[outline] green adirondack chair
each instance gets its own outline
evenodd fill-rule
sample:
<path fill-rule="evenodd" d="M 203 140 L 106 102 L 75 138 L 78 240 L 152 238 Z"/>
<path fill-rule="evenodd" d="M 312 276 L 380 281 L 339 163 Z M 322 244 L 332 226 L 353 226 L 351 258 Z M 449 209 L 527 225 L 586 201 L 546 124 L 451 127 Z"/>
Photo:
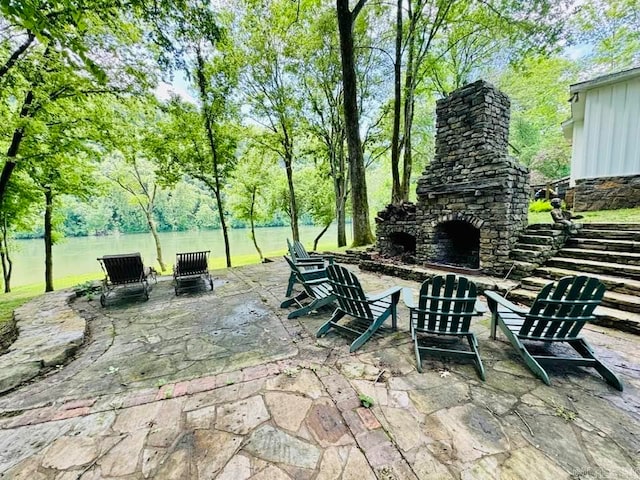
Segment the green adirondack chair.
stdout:
<path fill-rule="evenodd" d="M 484 312 L 484 308 L 478 303 L 476 295 L 477 289 L 475 283 L 464 277 L 457 277 L 451 273 L 445 276 L 436 276 L 424 282 L 421 286 L 417 305 L 414 301 L 411 290 L 404 288 L 403 293 L 403 300 L 410 310 L 410 330 L 413 339 L 418 371 L 422 373 L 422 354 L 426 353 L 440 357 L 473 359 L 477 372 L 481 379 L 485 380 L 484 368 L 477 348 L 478 343 L 474 333 L 470 332 L 471 318 Z M 470 350 L 466 350 L 433 346 L 421 346 L 419 342 L 421 337 L 428 336 L 447 336 L 461 338 L 468 340 Z"/>
<path fill-rule="evenodd" d="M 311 254 L 308 253 L 303 244 L 299 241 L 295 241 L 291 242 L 287 238 L 287 243 L 291 258 L 297 263 L 310 263 L 325 262 L 328 264 L 333 264 L 334 260 L 333 256 L 329 255 Z"/>
<path fill-rule="evenodd" d="M 358 336 L 350 345 L 350 352 L 355 351 L 363 345 L 383 323 L 391 315 L 393 329 L 397 329 L 397 307 L 402 287 L 393 287 L 377 295 L 367 296 L 363 290 L 356 276 L 344 267 L 337 265 L 328 265 L 327 270 L 327 276 L 339 306 L 334 312 L 330 320 L 320 327 L 317 333 L 317 338 L 323 335 L 333 328 Z M 348 315 L 357 320 L 346 325 L 338 324 L 339 320 Z"/>
<path fill-rule="evenodd" d="M 298 282 L 303 286 L 303 291 L 294 297 L 286 300 L 281 303 L 281 308 L 287 308 L 295 304 L 300 307 L 289 314 L 287 318 L 292 319 L 330 305 L 334 302 L 335 298 L 333 294 L 333 290 L 326 276 L 326 268 L 305 271 L 301 270 L 289 257 L 285 256 L 285 259 L 296 276 Z M 312 300 L 306 305 L 300 302 L 307 299 Z"/>
<path fill-rule="evenodd" d="M 491 337 L 495 339 L 498 325 L 520 354 L 529 368 L 549 386 L 549 377 L 543 366 L 548 365 L 563 365 L 563 364 L 594 367 L 606 381 L 615 388 L 622 391 L 623 385 L 619 378 L 595 356 L 593 349 L 579 334 L 585 324 L 595 319 L 593 311 L 600 304 L 606 288 L 598 279 L 585 276 L 561 278 L 556 285 L 552 282 L 543 287 L 529 310 L 518 307 L 495 292 L 484 291 L 492 316 Z M 530 341 L 535 342 L 567 342 L 581 357 L 548 354 L 542 355 L 532 354 L 525 343 Z"/>
<path fill-rule="evenodd" d="M 301 277 L 297 274 L 297 270 L 308 273 L 318 270 L 322 270 L 322 276 L 326 277 L 325 262 L 321 259 L 314 259 L 313 261 L 303 262 L 297 262 L 293 260 L 289 263 L 295 265 L 296 269 L 290 267 L 290 275 L 289 275 L 287 287 L 285 295 L 287 297 L 291 297 L 295 284 L 300 283 Z"/>

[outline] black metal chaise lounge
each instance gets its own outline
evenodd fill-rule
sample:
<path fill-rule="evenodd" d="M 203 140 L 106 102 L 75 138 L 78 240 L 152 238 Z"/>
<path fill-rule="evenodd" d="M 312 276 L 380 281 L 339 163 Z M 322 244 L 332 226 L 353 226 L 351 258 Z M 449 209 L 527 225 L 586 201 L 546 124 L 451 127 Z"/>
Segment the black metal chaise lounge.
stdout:
<path fill-rule="evenodd" d="M 149 285 L 148 278 L 150 277 L 155 281 L 156 279 L 155 272 L 152 268 L 144 267 L 140 253 L 131 253 L 129 254 L 106 255 L 98 259 L 105 276 L 102 283 L 102 292 L 100 298 L 100 302 L 103 307 L 106 306 L 107 299 L 116 288 L 120 286 L 140 286 L 145 300 L 149 300 Z"/>
<path fill-rule="evenodd" d="M 179 295 L 180 291 L 183 287 L 183 282 L 188 280 L 192 282 L 201 278 L 210 285 L 211 291 L 214 288 L 213 283 L 208 267 L 208 256 L 211 251 L 200 251 L 194 252 L 177 253 L 173 273 L 175 294 Z"/>

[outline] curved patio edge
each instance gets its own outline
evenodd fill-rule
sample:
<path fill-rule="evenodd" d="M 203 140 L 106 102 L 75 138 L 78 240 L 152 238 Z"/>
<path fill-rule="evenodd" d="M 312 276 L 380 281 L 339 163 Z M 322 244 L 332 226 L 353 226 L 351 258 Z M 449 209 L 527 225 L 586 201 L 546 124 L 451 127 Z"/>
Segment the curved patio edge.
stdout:
<path fill-rule="evenodd" d="M 51 292 L 33 299 L 15 310 L 14 315 L 18 332 L 18 337 L 5 354 L 0 357 L 0 395 L 35 377 L 45 369 L 64 363 L 84 341 L 88 323 L 70 307 L 69 302 L 76 295 L 67 289 L 59 292 Z"/>

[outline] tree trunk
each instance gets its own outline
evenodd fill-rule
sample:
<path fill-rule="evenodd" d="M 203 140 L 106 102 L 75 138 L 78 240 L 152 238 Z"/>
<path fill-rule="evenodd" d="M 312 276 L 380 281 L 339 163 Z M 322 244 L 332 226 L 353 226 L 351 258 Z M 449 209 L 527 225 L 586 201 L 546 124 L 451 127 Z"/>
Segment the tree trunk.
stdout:
<path fill-rule="evenodd" d="M 166 266 L 163 260 L 161 245 L 160 240 L 155 223 L 153 217 L 152 204 L 150 204 L 148 209 L 145 209 L 145 214 L 147 218 L 148 225 L 155 242 L 157 260 L 161 270 L 163 272 L 167 270 Z"/>
<path fill-rule="evenodd" d="M 400 182 L 399 166 L 401 146 L 400 143 L 400 124 L 402 93 L 401 86 L 402 37 L 403 33 L 402 28 L 402 0 L 397 0 L 396 32 L 394 74 L 394 104 L 391 155 L 392 183 L 392 194 L 391 203 L 399 203 L 402 199 L 402 188 Z"/>
<path fill-rule="evenodd" d="M 251 237 L 254 245 L 259 255 L 261 262 L 264 258 L 261 250 L 259 247 L 256 239 L 254 221 L 254 210 L 256 195 L 257 188 L 253 187 L 251 194 L 250 215 L 249 214 L 250 219 Z"/>
<path fill-rule="evenodd" d="M 315 237 L 313 246 L 313 250 L 316 251 L 317 251 L 317 247 L 318 243 L 321 238 L 326 232 L 330 226 L 332 222 L 328 222 L 330 223 L 326 224 L 322 231 Z"/>
<path fill-rule="evenodd" d="M 53 194 L 50 187 L 45 187 L 44 191 L 45 197 L 44 229 L 45 259 L 45 292 L 50 292 L 54 290 L 53 283 L 53 272 L 52 249 L 53 242 L 52 237 L 52 226 Z"/>
<path fill-rule="evenodd" d="M 212 156 L 212 163 L 215 185 L 214 192 L 222 231 L 225 250 L 226 264 L 227 268 L 232 268 L 228 232 L 224 212 L 224 206 L 221 194 L 221 185 L 219 176 L 218 153 L 212 123 L 213 121 L 208 112 L 207 94 L 206 87 L 206 80 L 204 72 L 204 61 L 199 49 L 197 52 L 197 78 L 202 104 L 203 119 L 207 133 L 208 141 Z"/>
<path fill-rule="evenodd" d="M 349 11 L 348 0 L 337 0 L 337 14 L 339 30 L 341 58 L 343 76 L 344 104 L 344 112 L 346 133 L 349 156 L 349 170 L 351 185 L 353 228 L 353 246 L 360 246 L 372 243 L 373 239 L 369 222 L 369 212 L 364 160 L 359 128 L 359 117 L 357 101 L 357 91 L 353 37 L 353 23 L 359 12 L 367 0 L 359 0 L 353 10 Z"/>
<path fill-rule="evenodd" d="M 9 180 L 16 165 L 16 159 L 21 142 L 24 136 L 24 125 L 22 125 L 14 131 L 12 139 L 6 155 L 5 163 L 0 176 L 0 207 L 1 207 Z M 33 91 L 29 91 L 26 96 L 20 112 L 20 118 L 22 119 L 30 116 L 31 112 L 31 108 L 34 98 Z"/>
<path fill-rule="evenodd" d="M 9 254 L 8 237 L 8 227 L 6 218 L 4 218 L 0 228 L 2 235 L 0 239 L 0 258 L 2 265 L 2 269 L 4 285 L 4 293 L 10 293 L 11 290 L 10 285 L 12 270 L 12 261 Z"/>
<path fill-rule="evenodd" d="M 7 60 L 4 65 L 0 69 L 0 80 L 8 72 L 29 47 L 35 39 L 35 35 L 31 32 L 29 32 L 27 38 L 24 43 L 19 46 L 12 54 Z"/>
<path fill-rule="evenodd" d="M 408 40 L 408 48 L 406 72 L 404 91 L 404 114 L 403 151 L 403 169 L 401 189 L 401 199 L 408 202 L 410 178 L 412 167 L 412 153 L 411 132 L 413 120 L 413 111 L 415 88 L 414 66 L 415 48 L 415 26 L 416 18 L 412 16 L 411 23 L 410 34 Z M 416 11 L 415 16 L 419 15 Z"/>
<path fill-rule="evenodd" d="M 298 212 L 293 179 L 293 170 L 292 166 L 293 162 L 293 156 L 292 149 L 287 132 L 285 131 L 285 155 L 284 159 L 285 163 L 285 167 L 289 192 L 289 205 L 291 225 L 292 235 L 294 241 L 300 241 L 298 221 Z"/>

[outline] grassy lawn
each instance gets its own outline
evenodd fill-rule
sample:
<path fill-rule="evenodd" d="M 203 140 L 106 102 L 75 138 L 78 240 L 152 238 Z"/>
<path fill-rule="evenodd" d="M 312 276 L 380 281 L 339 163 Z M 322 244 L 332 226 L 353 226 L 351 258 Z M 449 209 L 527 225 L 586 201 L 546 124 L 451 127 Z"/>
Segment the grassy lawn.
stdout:
<path fill-rule="evenodd" d="M 640 208 L 629 208 L 631 209 L 608 210 L 589 212 L 579 212 L 584 218 L 578 221 L 584 223 L 640 223 Z M 551 223 L 551 217 L 549 212 L 529 212 L 529 224 L 544 223 Z"/>

